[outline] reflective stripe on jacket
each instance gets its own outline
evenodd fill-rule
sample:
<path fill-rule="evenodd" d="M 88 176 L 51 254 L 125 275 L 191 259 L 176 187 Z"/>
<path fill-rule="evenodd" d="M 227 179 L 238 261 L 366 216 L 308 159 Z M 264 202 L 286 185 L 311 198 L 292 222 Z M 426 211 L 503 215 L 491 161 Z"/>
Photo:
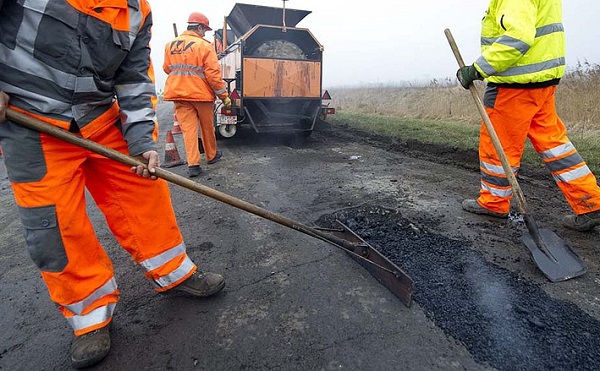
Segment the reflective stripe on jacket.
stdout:
<path fill-rule="evenodd" d="M 164 100 L 193 101 L 206 101 L 213 102 L 216 96 L 222 99 L 228 96 L 225 83 L 222 78 L 218 59 L 213 45 L 204 39 L 194 31 L 187 30 L 165 45 L 163 70 L 168 75 L 164 90 Z"/>
<path fill-rule="evenodd" d="M 477 69 L 488 82 L 500 84 L 530 84 L 541 83 L 559 79 L 563 76 L 565 69 L 565 44 L 562 20 L 562 5 L 561 0 L 492 0 L 482 22 L 481 43 L 482 54 L 474 64 Z"/>
<path fill-rule="evenodd" d="M 44 0 L 6 1 L 0 0 L 0 89 L 9 94 L 11 105 L 32 115 L 45 118 L 47 122 L 66 129 L 75 124 L 84 137 L 88 137 L 106 125 L 115 123 L 120 110 L 122 130 L 129 147 L 130 154 L 136 155 L 155 148 L 157 133 L 155 109 L 156 97 L 149 45 L 152 22 L 150 6 L 146 0 L 101 1 L 97 0 Z"/>

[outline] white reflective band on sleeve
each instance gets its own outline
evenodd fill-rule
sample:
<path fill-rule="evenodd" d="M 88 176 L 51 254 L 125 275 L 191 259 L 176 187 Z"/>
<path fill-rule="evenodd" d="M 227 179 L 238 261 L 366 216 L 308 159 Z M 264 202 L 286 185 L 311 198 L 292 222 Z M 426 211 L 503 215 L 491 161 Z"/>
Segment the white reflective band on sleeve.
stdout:
<path fill-rule="evenodd" d="M 134 42 L 140 29 L 143 21 L 143 17 L 142 13 L 140 9 L 142 5 L 139 5 L 139 0 L 138 1 L 138 10 L 133 9 L 129 6 L 129 21 L 130 25 L 129 27 L 129 31 L 130 47 Z"/>
<path fill-rule="evenodd" d="M 115 85 L 115 89 L 119 97 L 134 97 L 142 95 L 155 95 L 155 85 L 151 83 L 136 83 L 134 84 L 125 84 Z"/>
<path fill-rule="evenodd" d="M 564 27 L 562 23 L 553 23 L 555 24 L 544 25 L 546 26 L 538 27 L 536 30 L 536 38 L 557 32 L 564 32 Z"/>
<path fill-rule="evenodd" d="M 117 290 L 117 286 L 115 278 L 113 277 L 102 286 L 96 290 L 86 298 L 78 302 L 68 305 L 63 305 L 64 307 L 77 315 L 79 315 L 88 307 L 97 300 L 107 295 L 112 293 Z"/>
<path fill-rule="evenodd" d="M 195 264 L 186 256 L 185 260 L 182 263 L 178 268 L 171 273 L 154 281 L 161 287 L 167 287 L 176 282 L 187 275 L 191 271 L 195 268 Z"/>
<path fill-rule="evenodd" d="M 512 195 L 512 190 L 511 188 L 507 189 L 500 189 L 488 186 L 487 184 L 481 183 L 481 188 L 488 191 L 489 192 L 494 196 L 499 197 L 508 197 Z"/>
<path fill-rule="evenodd" d="M 100 307 L 96 309 L 85 315 L 81 316 L 77 315 L 72 317 L 67 318 L 68 323 L 70 324 L 74 331 L 79 331 L 104 322 L 111 318 L 114 312 L 115 306 L 116 308 L 116 303 L 113 303 L 106 306 Z"/>
<path fill-rule="evenodd" d="M 495 42 L 499 44 L 513 48 L 517 50 L 522 54 L 524 54 L 529 50 L 531 46 L 528 44 L 518 39 L 509 36 L 503 35 L 498 38 Z"/>
<path fill-rule="evenodd" d="M 586 165 L 582 166 L 582 167 L 569 171 L 559 174 L 557 174 L 553 175 L 555 182 L 559 183 L 560 182 L 565 182 L 567 183 L 585 176 L 591 173 L 590 168 Z"/>
<path fill-rule="evenodd" d="M 217 95 L 221 94 L 225 92 L 226 92 L 226 88 L 221 88 L 223 89 L 216 90 L 213 92 Z"/>
<path fill-rule="evenodd" d="M 148 271 L 151 271 L 163 265 L 178 256 L 185 253 L 185 245 L 183 241 L 182 243 L 168 250 L 157 256 L 143 261 L 139 263 L 142 266 Z"/>
<path fill-rule="evenodd" d="M 124 116 L 123 125 L 129 124 L 133 122 L 152 121 L 157 121 L 156 111 L 154 109 L 147 107 L 149 108 L 144 108 L 135 110 L 131 110 L 121 109 L 122 119 Z"/>
<path fill-rule="evenodd" d="M 539 152 L 539 155 L 544 159 L 554 158 L 559 157 L 572 151 L 576 149 L 575 148 L 571 142 L 569 142 L 564 144 L 545 151 Z"/>
<path fill-rule="evenodd" d="M 475 63 L 479 66 L 486 75 L 491 76 L 496 74 L 497 72 L 482 55 L 476 61 Z"/>

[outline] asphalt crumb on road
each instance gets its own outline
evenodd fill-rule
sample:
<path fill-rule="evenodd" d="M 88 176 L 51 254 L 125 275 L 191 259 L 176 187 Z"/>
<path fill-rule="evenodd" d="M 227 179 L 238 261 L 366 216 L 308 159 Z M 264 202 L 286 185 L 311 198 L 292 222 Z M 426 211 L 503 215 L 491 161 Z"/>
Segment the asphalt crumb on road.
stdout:
<path fill-rule="evenodd" d="M 400 212 L 376 206 L 360 206 L 322 216 L 316 223 L 323 227 L 334 228 L 336 219 L 345 224 L 409 275 L 414 281 L 413 299 L 423 308 L 429 318 L 448 335 L 464 344 L 477 362 L 485 363 L 499 370 L 600 370 L 600 322 L 583 311 L 573 303 L 552 298 L 538 286 L 527 282 L 515 274 L 485 260 L 481 253 L 473 249 L 468 241 L 455 240 L 430 232 L 428 228 L 418 225 L 404 218 Z"/>

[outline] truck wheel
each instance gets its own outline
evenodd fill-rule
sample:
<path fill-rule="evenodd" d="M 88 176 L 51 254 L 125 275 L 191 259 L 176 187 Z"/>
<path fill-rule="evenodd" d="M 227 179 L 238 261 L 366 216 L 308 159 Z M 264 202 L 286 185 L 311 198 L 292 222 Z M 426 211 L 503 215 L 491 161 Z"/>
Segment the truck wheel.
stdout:
<path fill-rule="evenodd" d="M 219 125 L 218 130 L 219 134 L 224 138 L 230 138 L 234 136 L 236 134 L 237 130 L 237 125 Z"/>

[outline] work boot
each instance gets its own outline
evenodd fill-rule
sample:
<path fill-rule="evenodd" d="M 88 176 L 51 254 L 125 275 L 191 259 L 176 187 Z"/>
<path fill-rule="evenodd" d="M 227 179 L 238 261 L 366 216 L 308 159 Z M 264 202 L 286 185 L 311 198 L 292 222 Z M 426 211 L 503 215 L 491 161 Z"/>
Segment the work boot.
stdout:
<path fill-rule="evenodd" d="M 220 151 L 216 151 L 216 154 L 212 159 L 207 161 L 208 164 L 213 164 L 217 162 L 221 159 L 222 155 L 222 152 Z"/>
<path fill-rule="evenodd" d="M 191 178 L 199 176 L 202 172 L 202 170 L 200 166 L 198 165 L 194 165 L 196 166 L 189 166 L 188 169 L 188 176 Z"/>
<path fill-rule="evenodd" d="M 111 343 L 108 325 L 101 328 L 85 334 L 76 337 L 71 346 L 71 360 L 73 368 L 85 368 L 93 365 L 97 363 L 107 356 L 110 350 Z"/>
<path fill-rule="evenodd" d="M 223 276 L 219 274 L 207 272 L 203 272 L 198 270 L 194 274 L 178 285 L 173 288 L 174 291 L 180 291 L 199 297 L 206 297 L 215 294 L 223 289 L 225 285 L 225 281 Z"/>
<path fill-rule="evenodd" d="M 507 218 L 509 213 L 500 213 L 489 210 L 483 207 L 474 199 L 467 199 L 462 202 L 462 208 L 466 211 L 477 214 L 490 216 L 498 218 Z"/>
<path fill-rule="evenodd" d="M 593 230 L 596 226 L 600 225 L 600 210 L 596 211 L 579 215 L 570 215 L 565 217 L 563 221 L 564 226 L 570 229 L 584 232 Z"/>

